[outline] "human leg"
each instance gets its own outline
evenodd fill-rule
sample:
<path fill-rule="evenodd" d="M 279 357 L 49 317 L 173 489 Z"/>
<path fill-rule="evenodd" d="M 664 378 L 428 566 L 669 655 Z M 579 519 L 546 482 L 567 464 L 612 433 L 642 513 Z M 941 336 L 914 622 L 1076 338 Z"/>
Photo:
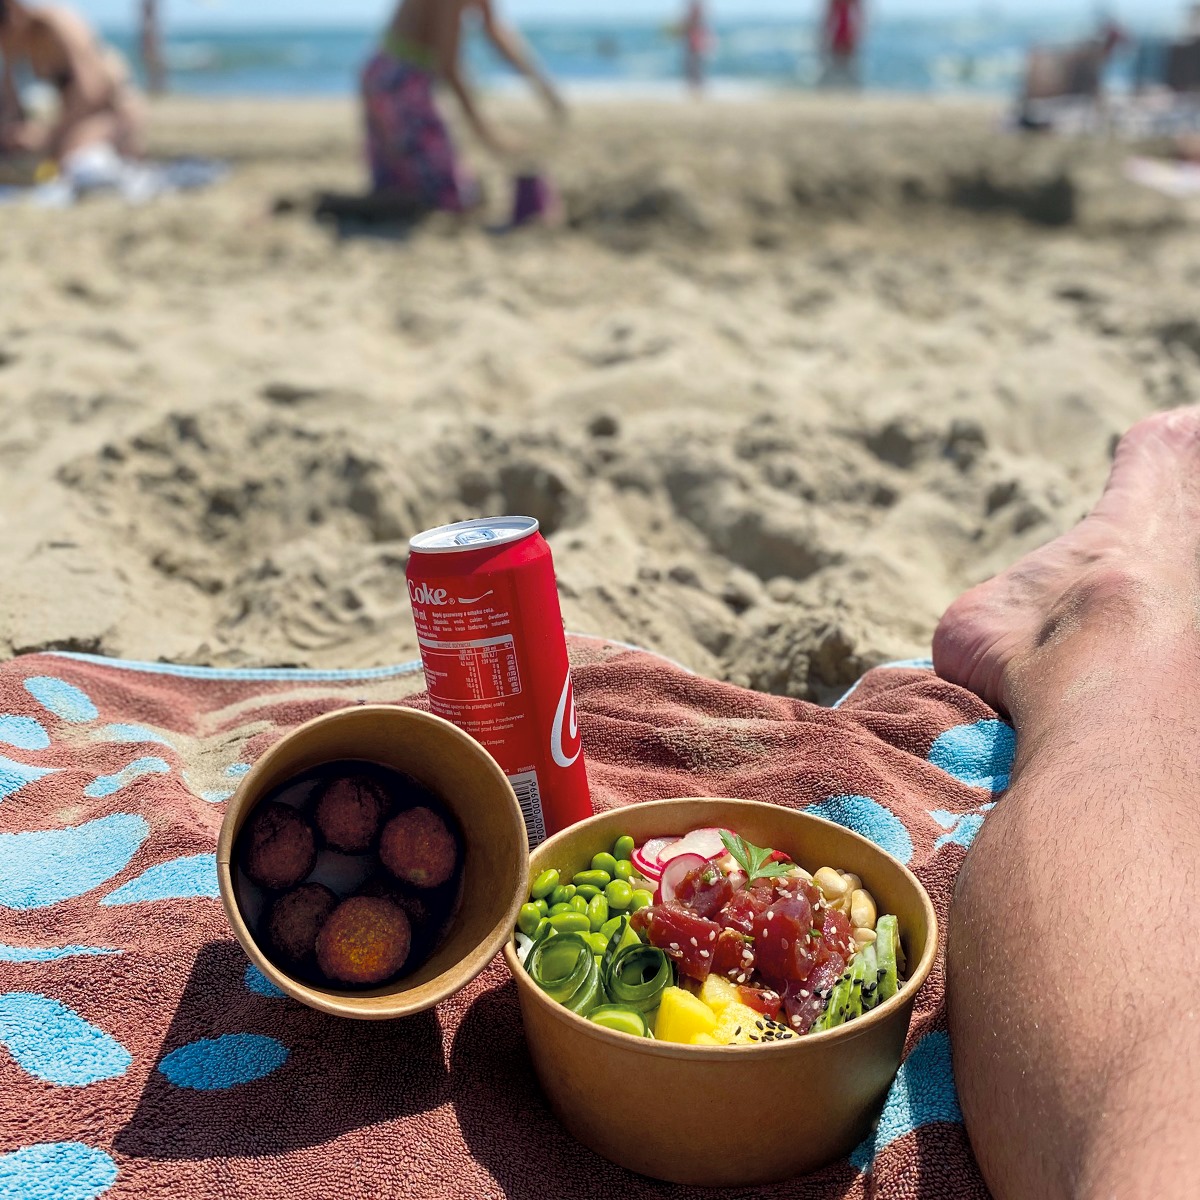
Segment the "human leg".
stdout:
<path fill-rule="evenodd" d="M 1200 899 L 1193 888 L 1200 841 L 1200 808 L 1194 800 L 1200 747 L 1200 410 L 1187 410 L 1144 421 L 1121 442 L 1107 490 L 1092 514 L 1077 528 L 954 604 L 934 640 L 937 670 L 1010 714 L 1018 730 L 1019 755 L 1010 789 L 987 821 L 964 864 L 951 912 L 948 945 L 948 998 L 955 1067 L 968 1132 L 987 1182 L 997 1197 L 1139 1197 L 1194 1194 L 1200 1165 L 1200 1019 L 1193 992 L 1200 973 Z"/>

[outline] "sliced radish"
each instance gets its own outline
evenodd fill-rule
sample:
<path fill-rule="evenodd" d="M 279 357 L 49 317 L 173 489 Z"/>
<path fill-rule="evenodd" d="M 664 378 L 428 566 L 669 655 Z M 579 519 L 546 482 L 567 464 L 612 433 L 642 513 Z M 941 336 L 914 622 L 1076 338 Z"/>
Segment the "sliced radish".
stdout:
<path fill-rule="evenodd" d="M 651 865 L 661 865 L 661 851 L 679 839 L 675 836 L 650 838 L 638 851 Z"/>
<path fill-rule="evenodd" d="M 697 829 L 673 842 L 660 852 L 658 858 L 659 864 L 663 865 L 683 854 L 696 854 L 706 859 L 714 859 L 725 855 L 727 851 L 721 836 L 722 830 L 715 827 Z"/>
<path fill-rule="evenodd" d="M 631 855 L 631 862 L 634 868 L 643 876 L 650 880 L 657 882 L 661 875 L 661 869 L 656 862 L 651 862 L 644 857 L 640 849 L 635 849 Z"/>
<path fill-rule="evenodd" d="M 655 902 L 664 903 L 675 898 L 677 888 L 687 874 L 696 868 L 706 866 L 709 860 L 703 855 L 686 853 L 674 857 L 664 867 Z"/>

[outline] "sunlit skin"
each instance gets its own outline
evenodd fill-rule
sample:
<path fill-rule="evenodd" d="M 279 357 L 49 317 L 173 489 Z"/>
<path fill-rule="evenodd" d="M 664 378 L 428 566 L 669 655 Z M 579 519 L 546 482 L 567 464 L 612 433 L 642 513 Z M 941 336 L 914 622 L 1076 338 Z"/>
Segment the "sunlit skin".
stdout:
<path fill-rule="evenodd" d="M 110 144 L 121 156 L 136 157 L 143 151 L 143 113 L 121 58 L 100 42 L 85 21 L 69 7 L 34 7 L 17 0 L 0 0 L 0 151 L 21 151 L 62 161 L 78 151 L 99 144 Z M 22 109 L 16 85 L 17 68 L 27 68 L 37 80 L 53 85 L 59 95 L 59 110 L 51 122 L 28 120 Z"/>
<path fill-rule="evenodd" d="M 498 155 L 510 155 L 519 148 L 498 131 L 484 114 L 464 69 L 462 49 L 464 23 L 472 17 L 480 20 L 484 34 L 500 56 L 529 81 L 558 116 L 565 116 L 565 106 L 553 83 L 540 67 L 517 32 L 499 17 L 493 0 L 402 0 L 390 24 L 389 32 L 410 45 L 428 52 L 440 75 L 456 96 L 470 125 L 485 146 Z"/>
<path fill-rule="evenodd" d="M 1200 1172 L 1200 1017 L 1192 986 L 1200 974 L 1200 902 L 1194 885 L 1200 830 L 1196 790 L 1200 711 L 1200 408 L 1149 418 L 1121 441 L 1105 496 L 1077 528 L 958 601 L 944 617 L 935 640 L 936 669 L 1012 716 L 1020 749 L 1011 784 L 974 843 L 959 876 L 948 933 L 948 1001 L 956 1077 L 972 1147 L 995 1200 L 1109 1200 L 1191 1195 Z"/>

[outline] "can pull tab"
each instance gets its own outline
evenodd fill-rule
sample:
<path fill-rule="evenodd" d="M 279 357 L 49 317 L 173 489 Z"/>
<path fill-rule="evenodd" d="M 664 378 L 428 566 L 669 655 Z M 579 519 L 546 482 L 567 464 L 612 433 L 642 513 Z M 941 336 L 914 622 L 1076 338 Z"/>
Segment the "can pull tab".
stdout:
<path fill-rule="evenodd" d="M 487 528 L 477 528 L 463 531 L 454 536 L 453 541 L 455 545 L 466 546 L 483 543 L 495 540 L 496 532 Z"/>

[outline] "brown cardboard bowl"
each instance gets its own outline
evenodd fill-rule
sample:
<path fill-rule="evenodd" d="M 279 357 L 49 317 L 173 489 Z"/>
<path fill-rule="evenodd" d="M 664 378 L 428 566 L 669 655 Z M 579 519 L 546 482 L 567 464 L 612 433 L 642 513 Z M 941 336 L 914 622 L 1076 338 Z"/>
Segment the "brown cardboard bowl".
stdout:
<path fill-rule="evenodd" d="M 537 989 L 517 959 L 513 940 L 505 948 L 505 959 L 515 979 L 531 1058 L 549 1103 L 568 1131 L 584 1144 L 619 1165 L 651 1177 L 692 1186 L 746 1186 L 776 1182 L 820 1168 L 846 1155 L 867 1135 L 899 1067 L 915 997 L 934 963 L 937 937 L 936 915 L 923 887 L 905 867 L 865 838 L 825 820 L 776 806 L 732 799 L 677 799 L 647 803 L 597 815 L 551 838 L 532 853 L 531 877 L 552 866 L 569 872 L 586 869 L 594 852 L 608 850 L 619 835 L 630 834 L 640 844 L 648 838 L 710 826 L 731 828 L 755 844 L 784 850 L 810 872 L 827 865 L 859 874 L 883 913 L 896 914 L 911 975 L 897 995 L 870 1013 L 837 1029 L 756 1048 L 694 1047 L 642 1039 L 602 1028 L 570 1012 Z M 619 1099 L 633 1090 L 638 1102 L 624 1107 Z"/>
<path fill-rule="evenodd" d="M 494 759 L 473 739 L 443 719 L 409 708 L 374 704 L 338 710 L 304 724 L 270 748 L 244 778 L 230 802 L 219 837 L 217 859 L 220 894 L 231 927 L 250 959 L 269 980 L 295 999 L 333 1015 L 361 1019 L 394 1019 L 424 1011 L 468 984 L 486 967 L 512 932 L 518 909 L 529 891 L 527 833 L 514 791 Z M 237 836 L 253 808 L 280 785 L 311 768 L 342 759 L 368 761 L 405 772 L 434 792 L 455 816 L 464 844 L 462 899 L 446 935 L 430 959 L 411 975 L 374 990 L 347 990 L 318 986 L 292 978 L 274 964 L 257 945 L 239 907 L 233 862 Z"/>

